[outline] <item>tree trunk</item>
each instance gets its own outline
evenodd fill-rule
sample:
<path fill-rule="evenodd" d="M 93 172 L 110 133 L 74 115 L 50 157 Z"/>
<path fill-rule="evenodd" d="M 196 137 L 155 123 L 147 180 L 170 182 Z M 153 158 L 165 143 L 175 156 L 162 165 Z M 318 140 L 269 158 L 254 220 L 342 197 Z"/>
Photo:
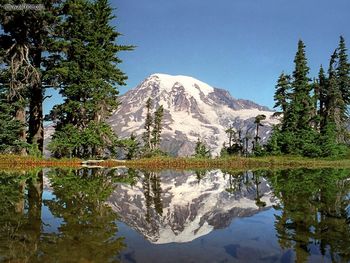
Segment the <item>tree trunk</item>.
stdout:
<path fill-rule="evenodd" d="M 43 126 L 43 95 L 44 93 L 41 80 L 41 74 L 40 77 L 32 87 L 30 95 L 29 115 L 29 133 L 28 142 L 32 144 L 37 144 L 39 150 L 42 154 L 43 152 L 44 133 Z M 35 68 L 39 71 L 40 69 L 42 57 L 41 56 L 41 51 L 42 50 L 38 49 L 34 57 L 34 64 Z"/>
<path fill-rule="evenodd" d="M 32 144 L 37 144 L 38 148 L 41 153 L 43 153 L 44 130 L 43 129 L 43 111 L 42 106 L 43 96 L 43 92 L 40 84 L 38 84 L 37 87 L 34 87 L 31 93 L 30 103 L 29 110 L 29 133 L 28 142 Z"/>
<path fill-rule="evenodd" d="M 26 116 L 24 107 L 19 107 L 16 111 L 15 119 L 20 122 L 23 126 L 20 131 L 19 138 L 22 142 L 26 142 L 26 131 L 25 126 L 26 120 Z M 21 148 L 19 152 L 19 154 L 23 156 L 27 155 L 27 152 L 25 148 Z"/>

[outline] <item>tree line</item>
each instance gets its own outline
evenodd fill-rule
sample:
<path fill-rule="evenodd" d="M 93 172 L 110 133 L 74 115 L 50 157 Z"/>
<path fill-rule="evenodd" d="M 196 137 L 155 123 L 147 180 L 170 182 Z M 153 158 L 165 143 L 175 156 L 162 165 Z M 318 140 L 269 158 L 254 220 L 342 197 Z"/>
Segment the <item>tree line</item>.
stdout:
<path fill-rule="evenodd" d="M 344 156 L 348 153 L 349 139 L 349 114 L 348 107 L 350 103 L 350 65 L 348 61 L 347 49 L 344 37 L 340 36 L 339 45 L 331 55 L 327 71 L 320 65 L 318 77 L 312 79 L 308 76 L 310 70 L 305 52 L 305 44 L 299 39 L 297 52 L 294 59 L 295 69 L 291 75 L 282 72 L 278 79 L 274 96 L 276 111 L 274 115 L 281 122 L 273 127 L 273 132 L 267 143 L 263 146 L 259 133 L 259 127 L 263 126 L 262 121 L 267 118 L 264 114 L 256 116 L 254 122 L 256 126 L 255 135 L 242 134 L 242 129 L 236 129 L 231 126 L 226 130 L 228 141 L 223 144 L 220 156 L 238 155 L 243 156 L 283 155 L 287 154 L 311 157 L 339 157 Z M 198 140 L 195 150 L 195 157 L 209 157 L 208 150 L 202 141 Z"/>
<path fill-rule="evenodd" d="M 350 101 L 350 66 L 348 61 L 346 44 L 344 39 L 341 35 L 338 47 L 331 55 L 327 72 L 320 66 L 318 77 L 311 80 L 309 76 L 309 69 L 305 52 L 305 44 L 300 40 L 298 44 L 298 49 L 294 60 L 295 68 L 291 76 L 283 72 L 279 77 L 274 97 L 275 101 L 275 108 L 281 110 L 275 114 L 281 116 L 281 120 L 280 124 L 275 126 L 273 133 L 265 148 L 267 154 L 294 154 L 311 157 L 343 156 L 347 153 L 349 141 L 349 133 L 348 129 L 349 121 L 349 115 L 348 108 Z"/>

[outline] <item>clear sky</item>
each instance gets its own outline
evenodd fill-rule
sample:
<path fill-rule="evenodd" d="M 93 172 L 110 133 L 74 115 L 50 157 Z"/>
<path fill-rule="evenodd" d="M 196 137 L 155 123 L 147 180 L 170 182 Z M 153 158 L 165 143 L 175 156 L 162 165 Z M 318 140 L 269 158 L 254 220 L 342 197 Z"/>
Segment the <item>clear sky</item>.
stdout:
<path fill-rule="evenodd" d="M 293 62 L 298 40 L 302 39 L 306 45 L 306 51 L 311 71 L 310 77 L 316 76 L 321 63 L 327 68 L 329 57 L 339 43 L 339 35 L 343 35 L 350 49 L 350 0 L 191 0 L 111 0 L 117 17 L 114 22 L 117 30 L 123 34 L 119 39 L 119 44 L 129 44 L 137 46 L 135 51 L 120 53 L 123 63 L 119 66 L 129 77 L 126 87 L 120 88 L 121 93 L 133 88 L 149 75 L 153 73 L 165 73 L 175 75 L 188 75 L 199 79 L 215 87 L 228 89 L 233 97 L 249 99 L 272 108 L 274 91 L 277 78 L 282 71 L 290 74 L 293 70 Z"/>

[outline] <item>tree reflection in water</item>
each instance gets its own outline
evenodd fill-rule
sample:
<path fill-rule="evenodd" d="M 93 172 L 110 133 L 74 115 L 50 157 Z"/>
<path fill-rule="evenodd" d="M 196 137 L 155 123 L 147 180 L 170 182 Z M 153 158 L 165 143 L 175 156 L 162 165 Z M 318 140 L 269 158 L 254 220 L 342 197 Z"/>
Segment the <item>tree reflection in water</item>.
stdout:
<path fill-rule="evenodd" d="M 115 233 L 117 233 L 117 224 L 116 226 L 117 215 L 104 203 L 113 191 L 116 177 L 111 176 L 110 171 L 99 169 L 63 170 L 57 169 L 49 175 L 55 198 L 51 200 L 45 200 L 44 204 L 48 206 L 51 212 L 55 217 L 62 218 L 64 222 L 59 228 L 59 233 L 52 233 L 45 236 L 46 241 L 44 250 L 44 255 L 40 259 L 48 263 L 59 256 L 61 259 L 73 262 L 106 262 L 117 256 L 118 252 L 122 250 L 125 246 L 122 238 L 115 238 Z"/>
<path fill-rule="evenodd" d="M 135 182 L 135 178 L 127 173 L 123 176 L 116 175 L 114 170 L 104 170 L 90 169 L 72 170 L 54 169 L 49 174 L 54 198 L 42 201 L 43 185 L 43 172 L 4 173 L 0 174 L 0 201 L 2 205 L 0 209 L 0 261 L 33 262 L 103 262 L 118 261 L 118 254 L 125 246 L 123 238 L 116 238 L 117 228 L 116 221 L 118 216 L 104 203 L 114 189 L 117 182 L 130 183 Z M 43 230 L 46 223 L 42 221 L 42 204 L 48 207 L 55 218 L 60 218 L 64 221 L 58 228 L 58 232 L 48 233 Z"/>
<path fill-rule="evenodd" d="M 272 173 L 270 178 L 275 194 L 282 203 L 274 208 L 280 210 L 280 214 L 275 214 L 275 227 L 280 246 L 284 249 L 292 248 L 296 254 L 296 262 L 307 262 L 311 251 L 311 247 L 316 247 L 321 255 L 330 257 L 333 262 L 350 262 L 350 230 L 349 219 L 350 191 L 349 170 L 336 170 L 330 169 L 316 170 L 301 169 L 297 170 L 285 170 Z"/>
<path fill-rule="evenodd" d="M 161 186 L 161 182 L 159 173 L 147 171 L 143 172 L 143 179 L 142 184 L 145 198 L 146 210 L 146 220 L 149 224 L 152 220 L 156 222 L 158 218 L 162 216 L 163 212 L 163 206 L 161 196 L 162 191 Z M 154 210 L 152 209 L 152 205 L 154 205 Z"/>
<path fill-rule="evenodd" d="M 275 196 L 279 199 L 279 204 L 273 207 L 278 212 L 274 214 L 275 220 L 275 227 L 279 244 L 282 249 L 293 249 L 296 256 L 296 262 L 307 262 L 312 252 L 311 250 L 316 247 L 320 255 L 329 257 L 332 261 L 350 262 L 350 189 L 349 170 L 321 169 L 316 170 L 304 169 L 298 169 L 294 170 L 283 170 L 274 172 L 263 170 L 250 173 L 223 171 L 225 177 L 228 181 L 228 186 L 225 190 L 231 194 L 236 194 L 240 192 L 243 184 L 247 187 L 253 186 L 256 192 L 256 205 L 261 208 L 267 205 L 261 199 L 261 195 L 259 187 L 262 178 L 267 179 L 270 183 Z"/>
<path fill-rule="evenodd" d="M 16 172 L 10 173 L 4 172 L 0 172 L 0 256 L 0 261 L 12 261 L 17 259 L 21 262 L 30 262 L 37 252 L 40 241 L 40 235 L 42 227 L 41 216 L 42 193 L 43 189 L 42 172 Z"/>

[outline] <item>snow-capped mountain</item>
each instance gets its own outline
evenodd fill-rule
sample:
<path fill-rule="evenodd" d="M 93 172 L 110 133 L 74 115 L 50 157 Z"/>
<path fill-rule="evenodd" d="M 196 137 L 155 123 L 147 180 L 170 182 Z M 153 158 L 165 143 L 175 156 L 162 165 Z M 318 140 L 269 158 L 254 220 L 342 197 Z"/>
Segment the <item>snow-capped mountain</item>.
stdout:
<path fill-rule="evenodd" d="M 135 186 L 119 185 L 109 199 L 108 203 L 119 216 L 119 219 L 140 233 L 152 243 L 163 244 L 174 242 L 179 243 L 188 242 L 205 235 L 216 229 L 228 227 L 234 218 L 251 216 L 262 210 L 269 209 L 278 202 L 265 179 L 261 178 L 255 183 L 252 173 L 245 174 L 245 179 L 239 181 L 237 177 L 216 170 L 209 172 L 199 180 L 197 175 L 193 172 L 164 172 L 160 174 L 150 173 L 142 175 L 140 180 Z M 255 199 L 260 196 L 260 203 Z"/>
<path fill-rule="evenodd" d="M 132 133 L 141 136 L 144 131 L 144 125 L 146 113 L 146 109 L 145 105 L 148 98 L 152 99 L 154 105 L 154 109 L 161 105 L 164 107 L 163 129 L 161 137 L 161 149 L 173 155 L 184 156 L 193 155 L 195 144 L 198 138 L 206 142 L 207 146 L 211 149 L 214 156 L 218 154 L 223 144 L 228 139 L 225 131 L 231 124 L 237 129 L 241 129 L 243 134 L 248 134 L 252 139 L 255 135 L 255 129 L 254 120 L 257 115 L 262 114 L 266 115 L 266 119 L 261 123 L 264 125 L 260 130 L 260 137 L 264 140 L 267 138 L 273 124 L 279 121 L 272 117 L 273 112 L 266 107 L 257 104 L 249 100 L 235 99 L 226 90 L 215 88 L 201 81 L 191 77 L 185 76 L 174 76 L 163 74 L 153 74 L 146 79 L 134 89 L 130 90 L 120 98 L 121 105 L 119 107 L 110 118 L 109 122 L 120 138 L 127 137 Z"/>

